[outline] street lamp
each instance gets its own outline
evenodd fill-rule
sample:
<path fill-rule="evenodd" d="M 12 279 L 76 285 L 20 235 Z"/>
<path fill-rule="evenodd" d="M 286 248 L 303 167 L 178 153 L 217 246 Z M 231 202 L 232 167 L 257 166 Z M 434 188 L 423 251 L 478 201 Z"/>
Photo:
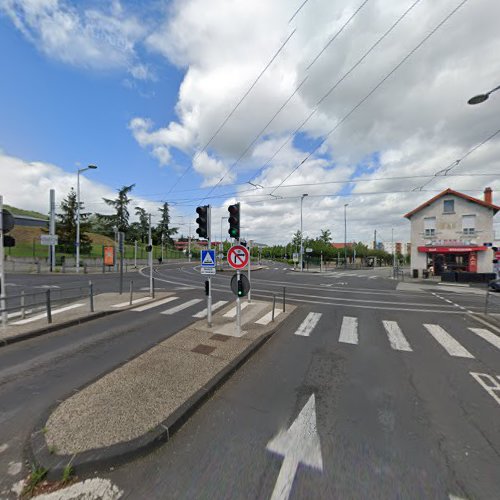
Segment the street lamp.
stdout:
<path fill-rule="evenodd" d="M 473 97 L 468 100 L 468 104 L 473 105 L 481 103 L 485 101 L 489 98 L 490 94 L 500 89 L 500 86 L 497 86 L 497 87 L 484 94 L 480 94 Z"/>
<path fill-rule="evenodd" d="M 80 269 L 80 173 L 84 172 L 91 169 L 97 169 L 97 166 L 93 165 L 88 165 L 86 168 L 78 169 L 77 176 L 77 222 L 76 245 L 76 272 L 79 273 Z"/>
<path fill-rule="evenodd" d="M 303 247 L 303 217 L 302 213 L 303 199 L 309 195 L 307 194 L 302 194 L 301 199 L 301 208 L 300 219 L 301 217 L 300 234 L 300 272 L 303 272 L 303 252 L 304 254 Z"/>
<path fill-rule="evenodd" d="M 348 204 L 344 204 L 344 267 L 346 270 L 347 266 L 347 229 L 346 210 Z"/>

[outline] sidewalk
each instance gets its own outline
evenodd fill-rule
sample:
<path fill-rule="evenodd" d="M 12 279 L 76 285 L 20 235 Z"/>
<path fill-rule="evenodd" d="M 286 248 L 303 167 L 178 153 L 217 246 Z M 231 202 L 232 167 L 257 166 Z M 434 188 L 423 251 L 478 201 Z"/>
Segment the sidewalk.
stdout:
<path fill-rule="evenodd" d="M 53 331 L 125 310 L 136 305 L 163 298 L 174 294 L 163 292 L 156 292 L 155 299 L 151 298 L 146 292 L 136 292 L 133 296 L 133 303 L 130 307 L 130 297 L 128 293 L 103 293 L 93 297 L 94 305 L 94 313 L 90 309 L 90 298 L 84 297 L 80 300 L 58 306 L 52 306 L 52 323 L 48 324 L 46 311 L 42 310 L 26 315 L 26 319 L 22 319 L 19 313 L 11 314 L 6 328 L 0 327 L 0 346 L 31 338 Z M 31 308 L 27 307 L 27 312 Z"/>
<path fill-rule="evenodd" d="M 271 303 L 254 301 L 242 310 L 242 336 L 235 336 L 234 303 L 219 311 L 213 316 L 213 326 L 209 328 L 205 319 L 196 322 L 141 355 L 87 386 L 47 412 L 42 418 L 30 439 L 34 462 L 47 468 L 54 477 L 59 477 L 64 467 L 71 462 L 77 473 L 91 472 L 99 468 L 115 466 L 145 453 L 165 442 L 212 393 L 225 380 L 282 325 L 296 307 L 287 305 L 286 313 L 276 310 L 275 322 L 271 320 Z"/>

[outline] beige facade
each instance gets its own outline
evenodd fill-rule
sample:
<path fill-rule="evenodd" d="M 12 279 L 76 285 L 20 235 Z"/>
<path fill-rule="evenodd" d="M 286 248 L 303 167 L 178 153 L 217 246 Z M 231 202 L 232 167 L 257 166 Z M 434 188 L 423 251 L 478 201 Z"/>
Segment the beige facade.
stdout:
<path fill-rule="evenodd" d="M 493 272 L 493 251 L 484 244 L 491 243 L 495 240 L 493 225 L 493 218 L 500 208 L 492 204 L 491 195 L 491 190 L 485 190 L 485 200 L 478 200 L 449 189 L 404 216 L 411 221 L 411 268 L 421 271 L 428 268 L 435 263 L 436 256 L 445 263 L 445 268 L 483 273 Z"/>

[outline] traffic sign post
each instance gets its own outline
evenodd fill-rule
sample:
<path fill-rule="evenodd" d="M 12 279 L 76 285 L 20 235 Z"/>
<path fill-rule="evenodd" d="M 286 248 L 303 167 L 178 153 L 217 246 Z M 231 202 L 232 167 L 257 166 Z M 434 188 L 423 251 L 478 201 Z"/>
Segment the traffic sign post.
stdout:
<path fill-rule="evenodd" d="M 5 311 L 6 301 L 5 302 L 6 294 L 5 278 L 4 269 L 4 245 L 3 241 L 4 233 L 4 219 L 5 221 L 3 206 L 3 196 L 0 195 L 0 307 L 2 310 L 1 316 L 2 318 L 2 326 L 6 328 L 7 316 L 7 312 Z"/>

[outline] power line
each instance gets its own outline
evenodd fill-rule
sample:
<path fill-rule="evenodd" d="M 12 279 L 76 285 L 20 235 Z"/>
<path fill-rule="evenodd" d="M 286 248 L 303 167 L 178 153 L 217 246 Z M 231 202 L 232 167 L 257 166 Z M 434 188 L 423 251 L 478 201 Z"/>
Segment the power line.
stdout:
<path fill-rule="evenodd" d="M 304 0 L 303 2 L 298 8 L 289 20 L 288 23 L 288 24 L 292 22 L 293 20 L 298 14 L 309 0 Z"/>
<path fill-rule="evenodd" d="M 319 99 L 310 113 L 300 124 L 294 131 L 281 145 L 269 159 L 265 163 L 250 180 L 255 179 L 271 162 L 292 139 L 309 121 L 316 113 L 318 111 L 321 104 L 367 57 L 397 26 L 421 0 L 415 0 L 400 16 L 370 47 L 353 66 L 338 79 L 334 85 L 330 87 L 326 93 Z"/>
<path fill-rule="evenodd" d="M 192 160 L 192 162 L 201 154 L 203 153 L 226 124 L 236 111 L 245 99 L 250 93 L 267 70 L 282 51 L 288 42 L 294 34 L 296 30 L 294 29 L 286 39 L 268 62 L 264 68 L 253 82 L 248 89 L 232 109 L 213 134 L 203 148 L 196 153 Z M 173 190 L 192 167 L 191 163 L 184 171 L 172 186 L 167 194 Z"/>
<path fill-rule="evenodd" d="M 437 172 L 426 182 L 420 186 L 413 189 L 415 191 L 420 191 L 426 186 L 432 182 L 435 177 L 441 177 L 448 176 L 448 172 L 457 167 L 462 161 L 500 133 L 500 128 L 492 134 L 471 149 L 461 157 L 453 162 L 443 169 Z"/>
<path fill-rule="evenodd" d="M 325 136 L 323 140 L 309 153 L 305 157 L 283 180 L 278 187 L 279 187 L 299 168 L 310 159 L 310 158 L 326 141 L 328 137 L 332 134 L 367 100 L 417 51 L 420 47 L 454 15 L 468 0 L 462 0 L 462 2 L 445 16 L 408 54 L 377 84 L 374 88 L 351 109 Z M 277 187 L 273 192 L 276 191 Z"/>

